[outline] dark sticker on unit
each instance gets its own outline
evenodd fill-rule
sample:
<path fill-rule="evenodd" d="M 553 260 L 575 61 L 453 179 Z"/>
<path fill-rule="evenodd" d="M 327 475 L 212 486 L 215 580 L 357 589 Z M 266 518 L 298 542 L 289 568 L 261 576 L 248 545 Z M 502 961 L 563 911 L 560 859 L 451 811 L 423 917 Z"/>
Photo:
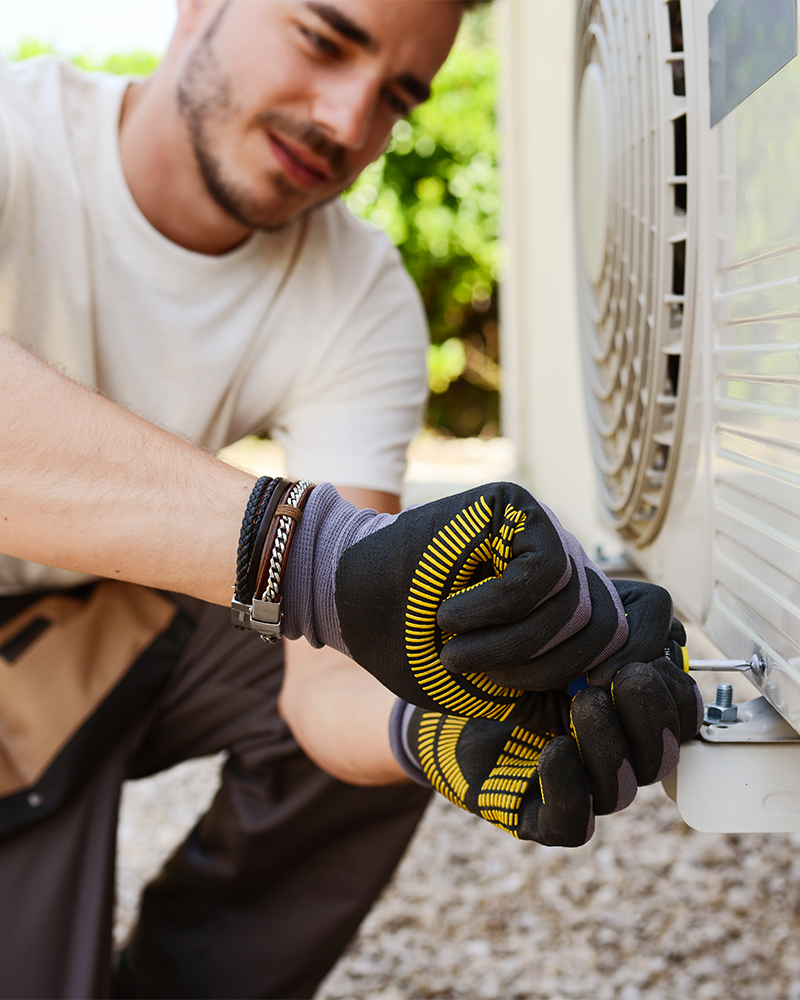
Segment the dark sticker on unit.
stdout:
<path fill-rule="evenodd" d="M 712 127 L 797 55 L 796 0 L 718 0 L 708 17 L 709 39 L 710 121 Z"/>

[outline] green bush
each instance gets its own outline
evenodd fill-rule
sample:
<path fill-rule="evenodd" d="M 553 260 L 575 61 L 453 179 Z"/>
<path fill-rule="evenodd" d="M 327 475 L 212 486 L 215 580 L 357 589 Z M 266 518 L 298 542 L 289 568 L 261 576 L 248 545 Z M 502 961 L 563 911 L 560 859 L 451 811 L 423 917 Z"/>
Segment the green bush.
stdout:
<path fill-rule="evenodd" d="M 503 262 L 503 246 L 499 238 L 498 141 L 494 111 L 499 57 L 496 49 L 486 38 L 488 12 L 482 12 L 466 26 L 471 36 L 460 40 L 437 77 L 432 98 L 395 127 L 386 153 L 366 170 L 344 198 L 350 209 L 386 231 L 401 252 L 408 270 L 420 289 L 430 324 L 429 377 L 431 393 L 428 414 L 428 425 L 461 436 L 497 433 L 499 400 L 497 281 Z M 149 53 L 137 52 L 95 60 L 77 56 L 74 61 L 81 67 L 119 73 L 147 74 L 155 68 L 159 59 Z M 37 41 L 25 41 L 14 58 L 24 58 L 51 50 Z"/>
<path fill-rule="evenodd" d="M 499 387 L 497 310 L 497 282 L 503 262 L 503 246 L 499 238 L 498 139 L 494 110 L 499 57 L 493 45 L 477 42 L 458 45 L 435 80 L 433 98 L 395 126 L 387 152 L 367 169 L 345 198 L 349 208 L 384 229 L 399 248 L 408 269 L 420 289 L 430 324 L 432 344 L 429 353 L 430 400 L 428 424 L 461 436 L 497 432 Z"/>

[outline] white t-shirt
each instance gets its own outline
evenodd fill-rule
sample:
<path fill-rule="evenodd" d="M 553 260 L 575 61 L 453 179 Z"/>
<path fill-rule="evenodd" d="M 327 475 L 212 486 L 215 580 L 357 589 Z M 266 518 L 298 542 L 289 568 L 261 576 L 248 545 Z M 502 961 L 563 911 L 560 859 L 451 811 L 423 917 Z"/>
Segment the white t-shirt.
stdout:
<path fill-rule="evenodd" d="M 352 216 L 340 202 L 330 203 L 277 233 L 257 233 L 227 255 L 211 256 L 187 251 L 160 235 L 138 210 L 125 181 L 118 150 L 118 121 L 127 79 L 86 73 L 53 58 L 38 58 L 9 66 L 0 62 L 0 328 L 72 376 L 167 429 L 217 450 L 249 433 L 269 431 L 284 448 L 290 476 L 399 493 L 407 444 L 418 428 L 426 395 L 425 355 L 428 333 L 419 297 L 397 253 L 385 237 Z M 63 575 L 0 556 L 0 591 L 57 584 Z"/>

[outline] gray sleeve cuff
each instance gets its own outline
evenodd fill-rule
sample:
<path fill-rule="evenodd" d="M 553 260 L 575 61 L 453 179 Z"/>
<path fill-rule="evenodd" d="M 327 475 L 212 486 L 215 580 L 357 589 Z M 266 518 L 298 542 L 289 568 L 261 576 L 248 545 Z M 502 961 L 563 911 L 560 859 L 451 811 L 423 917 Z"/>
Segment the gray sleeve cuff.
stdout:
<path fill-rule="evenodd" d="M 390 717 L 389 728 L 390 747 L 397 763 L 411 780 L 424 787 L 431 788 L 431 783 L 428 779 L 411 753 L 407 738 L 408 726 L 416 707 L 398 698 L 395 703 Z"/>

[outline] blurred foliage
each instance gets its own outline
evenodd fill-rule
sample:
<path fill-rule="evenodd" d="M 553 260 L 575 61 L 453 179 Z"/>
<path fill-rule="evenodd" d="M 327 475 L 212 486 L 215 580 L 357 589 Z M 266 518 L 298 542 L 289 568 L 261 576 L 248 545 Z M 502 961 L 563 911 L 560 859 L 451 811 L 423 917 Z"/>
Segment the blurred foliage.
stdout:
<path fill-rule="evenodd" d="M 428 425 L 462 436 L 497 433 L 499 398 L 497 283 L 503 263 L 503 245 L 499 238 L 498 141 L 495 117 L 495 101 L 499 59 L 495 46 L 485 36 L 462 38 L 435 80 L 432 99 L 396 125 L 386 153 L 366 170 L 344 199 L 352 210 L 385 230 L 400 250 L 409 271 L 421 291 L 430 324 L 432 342 L 428 357 L 431 395 L 428 414 Z"/>
<path fill-rule="evenodd" d="M 101 58 L 85 55 L 69 56 L 72 62 L 85 69 L 132 75 L 148 75 L 159 65 L 160 57 L 144 51 L 135 51 L 127 54 L 114 54 Z M 13 60 L 19 60 L 40 55 L 51 54 L 57 51 L 52 44 L 33 39 L 23 39 L 15 51 L 8 56 Z"/>
<path fill-rule="evenodd" d="M 497 283 L 503 263 L 503 246 L 499 238 L 498 139 L 494 115 L 499 56 L 492 39 L 491 9 L 483 9 L 467 16 L 456 46 L 435 80 L 432 99 L 396 125 L 386 153 L 369 167 L 344 197 L 351 210 L 387 232 L 400 251 L 410 273 L 421 292 L 429 321 L 432 341 L 428 354 L 430 394 L 428 425 L 459 436 L 498 433 L 499 393 Z M 72 57 L 74 62 L 86 69 L 146 75 L 156 67 L 159 58 L 147 53 L 136 52 L 98 60 L 85 56 Z M 20 59 L 53 51 L 52 46 L 26 39 L 12 57 Z"/>

